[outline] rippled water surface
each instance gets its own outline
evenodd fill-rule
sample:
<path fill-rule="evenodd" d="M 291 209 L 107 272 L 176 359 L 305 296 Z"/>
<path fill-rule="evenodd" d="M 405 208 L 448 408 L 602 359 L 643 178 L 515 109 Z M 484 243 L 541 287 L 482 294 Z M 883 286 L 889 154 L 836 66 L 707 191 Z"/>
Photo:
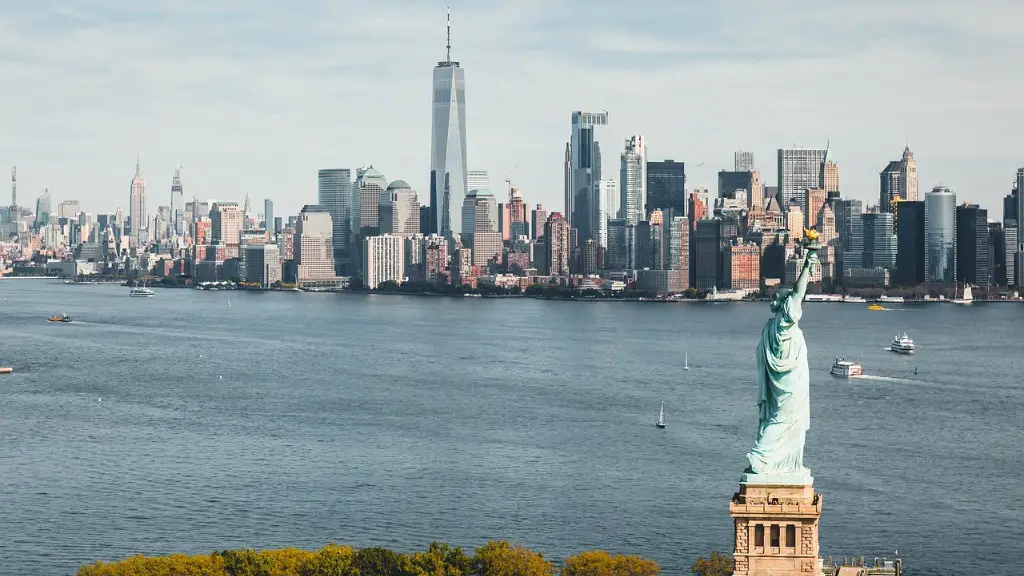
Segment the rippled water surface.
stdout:
<path fill-rule="evenodd" d="M 0 284 L 0 363 L 17 369 L 0 381 L 0 570 L 15 574 L 70 574 L 82 563 L 139 553 L 202 552 L 233 547 L 315 547 L 331 542 L 419 549 L 438 538 L 470 549 L 490 538 L 510 538 L 555 557 L 597 547 L 654 557 L 672 574 L 684 574 L 696 555 L 731 550 L 731 521 L 726 513 L 757 426 L 753 355 L 767 304 L 589 303 L 282 293 L 230 293 L 185 290 L 161 290 L 151 299 L 130 298 L 120 286 L 66 286 L 45 281 L 3 280 Z M 932 305 L 869 313 L 864 305 L 807 304 L 804 320 L 812 367 L 812 425 L 805 458 L 825 499 L 820 538 L 822 555 L 890 556 L 898 548 L 909 574 L 1012 574 L 1024 564 L 1024 304 Z M 836 354 L 858 359 L 870 378 L 856 381 L 834 380 L 827 371 Z M 920 348 L 915 358 L 883 351 L 897 329 L 909 332 Z M 653 427 L 661 401 L 666 403 L 668 429 Z M 71 313 L 73 324 L 47 324 L 46 315 Z M 687 351 L 691 370 L 680 370 Z"/>

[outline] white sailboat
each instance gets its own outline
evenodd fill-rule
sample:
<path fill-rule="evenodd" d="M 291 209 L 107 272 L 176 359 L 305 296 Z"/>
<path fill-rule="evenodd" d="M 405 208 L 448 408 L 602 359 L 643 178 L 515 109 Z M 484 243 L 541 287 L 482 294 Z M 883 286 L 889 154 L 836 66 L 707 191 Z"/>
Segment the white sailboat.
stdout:
<path fill-rule="evenodd" d="M 689 370 L 688 361 L 688 353 L 684 352 L 684 365 L 683 369 L 685 370 Z"/>
<path fill-rule="evenodd" d="M 972 290 L 970 285 L 965 283 L 962 294 L 961 298 L 952 300 L 952 303 L 962 305 L 969 305 L 973 303 L 973 299 Z"/>
<path fill-rule="evenodd" d="M 231 307 L 230 297 L 228 295 L 227 300 L 227 308 L 230 309 Z"/>
<path fill-rule="evenodd" d="M 664 416 L 664 402 L 662 402 L 658 421 L 656 423 L 656 427 L 661 428 L 665 428 L 666 426 Z"/>

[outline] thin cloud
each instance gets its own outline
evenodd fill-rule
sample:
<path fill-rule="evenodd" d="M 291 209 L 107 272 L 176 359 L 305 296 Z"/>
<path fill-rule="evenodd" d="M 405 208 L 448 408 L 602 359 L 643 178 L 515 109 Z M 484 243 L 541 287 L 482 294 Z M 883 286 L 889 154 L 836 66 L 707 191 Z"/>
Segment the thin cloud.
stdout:
<path fill-rule="evenodd" d="M 774 149 L 791 144 L 822 145 L 830 139 L 841 163 L 843 192 L 870 201 L 877 197 L 877 172 L 909 142 L 918 158 L 923 189 L 941 180 L 958 189 L 958 197 L 983 202 L 997 218 L 1013 170 L 1024 163 L 1024 146 L 1018 138 L 1024 118 L 1016 102 L 1024 81 L 1009 73 L 1024 54 L 1012 24 L 1024 18 L 1016 2 L 987 2 L 984 10 L 946 1 L 832 3 L 813 1 L 719 3 L 643 2 L 624 12 L 620 2 L 572 0 L 551 5 L 532 0 L 519 3 L 465 1 L 452 5 L 453 55 L 466 69 L 470 168 L 488 168 L 497 183 L 518 164 L 514 178 L 530 202 L 561 210 L 562 155 L 572 109 L 608 109 L 612 121 L 599 134 L 607 173 L 616 175 L 622 139 L 634 133 L 646 134 L 653 157 L 688 161 L 691 182 L 714 186 L 716 169 L 730 166 L 733 149 L 750 149 L 770 182 L 775 176 Z M 429 152 L 431 66 L 444 57 L 444 6 L 405 1 L 375 3 L 161 0 L 140 5 L 122 0 L 41 1 L 17 5 L 0 16 L 0 119 L 8 137 L 0 142 L 0 164 L 19 164 L 20 197 L 32 197 L 48 182 L 55 201 L 76 197 L 91 212 L 110 212 L 124 205 L 137 151 L 149 180 L 151 211 L 162 202 L 177 160 L 185 163 L 185 197 L 275 199 L 279 213 L 293 213 L 316 198 L 316 169 L 374 164 L 390 178 L 408 180 L 426 201 Z M 984 167 L 948 159 L 985 157 Z"/>

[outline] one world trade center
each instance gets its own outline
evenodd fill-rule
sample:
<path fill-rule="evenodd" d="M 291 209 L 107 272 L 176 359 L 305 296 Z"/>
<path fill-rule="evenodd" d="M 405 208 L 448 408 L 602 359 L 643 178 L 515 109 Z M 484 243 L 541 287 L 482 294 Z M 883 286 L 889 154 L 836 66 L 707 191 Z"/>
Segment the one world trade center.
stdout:
<path fill-rule="evenodd" d="M 438 63 L 433 70 L 433 101 L 431 147 L 430 212 L 433 231 L 446 236 L 461 234 L 461 210 L 467 191 L 467 164 L 464 72 L 459 63 L 451 60 L 450 29 L 450 19 L 449 15 L 446 60 Z"/>

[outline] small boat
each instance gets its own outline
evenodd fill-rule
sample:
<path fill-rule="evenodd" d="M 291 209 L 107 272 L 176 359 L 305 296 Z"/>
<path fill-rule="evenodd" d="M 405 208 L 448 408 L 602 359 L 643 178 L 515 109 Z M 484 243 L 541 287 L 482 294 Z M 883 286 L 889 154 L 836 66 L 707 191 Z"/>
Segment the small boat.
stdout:
<path fill-rule="evenodd" d="M 688 353 L 684 353 L 684 365 L 683 369 L 685 370 L 689 370 L 688 361 Z"/>
<path fill-rule="evenodd" d="M 891 351 L 903 354 L 913 354 L 915 350 L 915 345 L 913 340 L 905 333 L 895 335 L 890 347 Z"/>
<path fill-rule="evenodd" d="M 913 372 L 916 376 L 918 373 L 918 367 L 916 364 L 914 367 L 914 372 Z"/>
<path fill-rule="evenodd" d="M 141 286 L 136 285 L 132 289 L 129 294 L 129 296 L 136 297 L 149 297 L 154 296 L 155 292 L 151 289 L 145 286 Z"/>
<path fill-rule="evenodd" d="M 0 374 L 9 374 L 13 373 L 13 368 L 0 366 Z"/>
<path fill-rule="evenodd" d="M 227 300 L 227 308 L 230 309 L 231 307 L 230 297 L 228 297 Z"/>
<path fill-rule="evenodd" d="M 659 428 L 665 428 L 666 426 L 664 415 L 664 402 L 662 402 L 660 411 L 659 418 L 655 425 Z"/>
<path fill-rule="evenodd" d="M 64 313 L 64 314 L 57 316 L 52 316 L 47 319 L 50 322 L 57 322 L 68 323 L 73 322 L 71 318 L 68 314 Z"/>
<path fill-rule="evenodd" d="M 878 304 L 872 304 L 868 306 L 868 310 L 873 311 L 881 311 L 885 310 L 885 309 L 882 305 Z"/>
<path fill-rule="evenodd" d="M 845 360 L 845 358 L 836 357 L 833 365 L 831 369 L 832 376 L 847 378 L 860 376 L 863 374 L 861 366 L 853 362 Z"/>

